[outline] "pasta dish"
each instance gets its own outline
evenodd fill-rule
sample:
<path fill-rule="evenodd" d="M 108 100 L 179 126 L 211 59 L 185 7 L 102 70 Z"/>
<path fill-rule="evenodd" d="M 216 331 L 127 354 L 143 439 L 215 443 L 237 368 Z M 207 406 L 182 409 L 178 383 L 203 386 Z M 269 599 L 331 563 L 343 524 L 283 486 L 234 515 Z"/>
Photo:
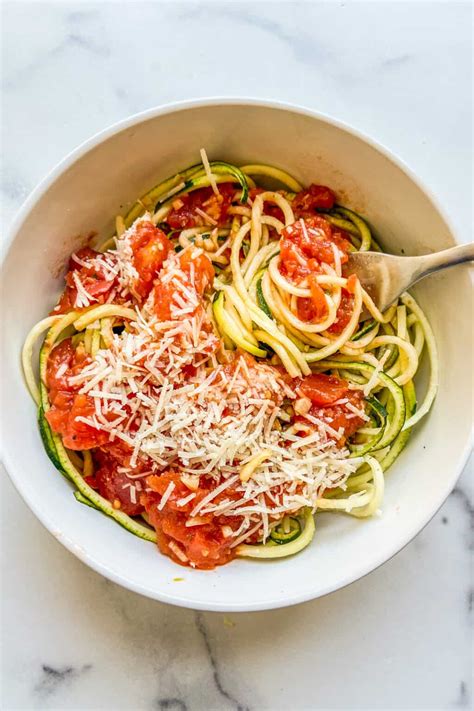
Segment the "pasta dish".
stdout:
<path fill-rule="evenodd" d="M 275 558 L 296 554 L 309 544 L 315 532 L 315 512 L 333 511 L 360 518 L 374 516 L 383 504 L 385 473 L 407 443 L 412 427 L 429 411 L 438 387 L 436 348 L 430 325 L 415 299 L 407 293 L 382 314 L 354 274 L 348 275 L 345 268 L 350 251 L 380 250 L 365 219 L 339 202 L 331 188 L 314 184 L 306 188 L 281 169 L 259 164 L 237 167 L 221 161 L 210 162 L 202 149 L 201 162 L 160 183 L 136 202 L 125 217 L 116 217 L 116 234 L 101 244 L 83 246 L 71 256 L 65 278 L 65 288 L 51 314 L 33 327 L 23 347 L 25 379 L 37 404 L 39 428 L 45 449 L 55 467 L 72 483 L 77 501 L 109 516 L 133 534 L 157 544 L 160 551 L 182 565 L 208 570 L 238 557 Z M 417 407 L 414 381 L 424 350 L 431 368 L 423 401 Z"/>

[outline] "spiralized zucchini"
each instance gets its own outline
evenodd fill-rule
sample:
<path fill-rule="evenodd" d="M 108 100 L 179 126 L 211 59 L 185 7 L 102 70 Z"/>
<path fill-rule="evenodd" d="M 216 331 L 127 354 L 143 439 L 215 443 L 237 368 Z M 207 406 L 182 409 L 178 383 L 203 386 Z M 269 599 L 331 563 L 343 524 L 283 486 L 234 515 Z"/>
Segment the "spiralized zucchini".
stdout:
<path fill-rule="evenodd" d="M 382 505 L 385 482 L 384 473 L 404 448 L 412 428 L 430 411 L 438 387 L 438 358 L 434 335 L 425 314 L 412 295 L 406 294 L 383 314 L 357 280 L 348 283 L 339 252 L 334 247 L 334 260 L 313 274 L 314 284 L 307 277 L 295 282 L 283 270 L 279 239 L 286 228 L 295 223 L 294 196 L 303 189 L 299 181 L 281 168 L 255 163 L 239 167 L 220 161 L 208 161 L 204 151 L 203 162 L 183 170 L 155 186 L 134 203 L 126 215 L 116 217 L 116 237 L 107 236 L 101 249 L 110 249 L 138 217 L 150 212 L 152 222 L 159 225 L 168 215 L 176 200 L 200 188 L 209 187 L 218 198 L 218 186 L 225 182 L 236 187 L 226 225 L 195 227 L 168 234 L 178 251 L 193 244 L 207 253 L 216 270 L 213 293 L 207 311 L 222 342 L 223 353 L 237 349 L 284 368 L 292 379 L 324 371 L 348 380 L 352 388 L 361 390 L 367 401 L 368 422 L 350 439 L 348 456 L 358 469 L 337 487 L 320 491 L 314 506 L 290 512 L 279 521 L 273 522 L 269 540 L 262 544 L 242 543 L 236 547 L 236 556 L 264 559 L 282 558 L 299 552 L 311 542 L 315 533 L 314 512 L 333 511 L 364 519 L 377 513 Z M 50 316 L 37 323 L 27 336 L 21 356 L 26 383 L 37 406 L 39 427 L 45 450 L 56 468 L 74 484 L 74 494 L 78 502 L 99 510 L 142 539 L 156 541 L 153 529 L 116 509 L 85 482 L 95 472 L 91 452 L 67 452 L 59 436 L 53 433 L 45 416 L 50 407 L 46 382 L 48 358 L 53 348 L 69 335 L 93 358 L 102 348 L 110 348 L 114 338 L 113 327 L 135 321 L 139 316 L 133 308 L 110 303 Z M 353 210 L 338 204 L 321 214 L 334 227 L 345 231 L 351 241 L 350 250 L 380 250 L 367 221 Z M 326 315 L 314 323 L 301 318 L 298 308 L 299 299 L 312 299 L 315 288 L 323 300 Z M 424 350 L 428 354 L 430 373 L 427 390 L 417 410 L 414 382 Z M 241 482 L 245 484 L 272 453 L 264 449 L 241 469 Z M 344 327 L 335 330 L 341 303 L 351 293 L 351 310 Z M 47 332 L 39 354 L 39 381 L 36 376 L 35 343 Z M 248 192 L 256 187 L 255 178 L 279 188 Z M 360 320 L 363 307 L 370 313 L 370 320 Z"/>

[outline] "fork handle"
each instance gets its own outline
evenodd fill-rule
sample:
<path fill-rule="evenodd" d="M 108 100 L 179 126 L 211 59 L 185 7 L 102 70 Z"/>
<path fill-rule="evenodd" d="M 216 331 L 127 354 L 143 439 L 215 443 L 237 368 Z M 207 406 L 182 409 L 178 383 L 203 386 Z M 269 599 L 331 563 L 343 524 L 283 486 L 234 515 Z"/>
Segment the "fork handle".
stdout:
<path fill-rule="evenodd" d="M 429 274 L 465 262 L 474 261 L 474 243 L 459 245 L 433 254 L 420 256 L 413 258 L 417 263 L 415 272 L 413 275 L 415 282 Z"/>

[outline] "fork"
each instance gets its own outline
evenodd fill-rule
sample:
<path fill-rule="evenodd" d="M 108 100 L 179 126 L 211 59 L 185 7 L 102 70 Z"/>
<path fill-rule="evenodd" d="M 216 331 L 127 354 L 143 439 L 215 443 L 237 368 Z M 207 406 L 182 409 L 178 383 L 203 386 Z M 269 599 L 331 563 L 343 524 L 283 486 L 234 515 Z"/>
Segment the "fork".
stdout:
<path fill-rule="evenodd" d="M 362 286 L 369 294 L 380 311 L 384 311 L 396 301 L 400 295 L 421 279 L 433 273 L 465 262 L 474 261 L 474 243 L 452 247 L 445 250 L 427 255 L 410 257 L 404 256 L 398 256 L 375 252 L 353 252 L 349 254 L 349 260 L 345 267 L 345 274 L 357 274 Z M 362 320 L 368 317 L 363 311 Z"/>

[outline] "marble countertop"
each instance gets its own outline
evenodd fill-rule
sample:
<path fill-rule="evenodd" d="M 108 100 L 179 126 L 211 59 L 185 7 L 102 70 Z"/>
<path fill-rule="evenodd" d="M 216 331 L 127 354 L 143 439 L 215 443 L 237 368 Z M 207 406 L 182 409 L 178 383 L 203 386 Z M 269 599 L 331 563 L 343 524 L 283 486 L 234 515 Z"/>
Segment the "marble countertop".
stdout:
<path fill-rule="evenodd" d="M 473 703 L 470 678 L 472 630 L 472 459 L 452 494 L 435 518 L 407 548 L 376 572 L 331 596 L 291 608 L 269 612 L 228 615 L 194 612 L 154 602 L 120 588 L 85 567 L 46 532 L 22 502 L 5 474 L 1 478 L 2 508 L 2 602 L 1 709 L 154 709 L 167 711 L 317 709 L 453 709 Z M 83 2 L 9 2 L 3 4 L 3 171 L 1 199 L 5 225 L 40 178 L 66 153 L 96 131 L 134 112 L 172 100 L 222 94 L 282 99 L 310 106 L 353 124 L 389 146 L 413 168 L 440 199 L 463 240 L 471 239 L 471 200 L 470 15 L 470 3 L 434 2 Z"/>

